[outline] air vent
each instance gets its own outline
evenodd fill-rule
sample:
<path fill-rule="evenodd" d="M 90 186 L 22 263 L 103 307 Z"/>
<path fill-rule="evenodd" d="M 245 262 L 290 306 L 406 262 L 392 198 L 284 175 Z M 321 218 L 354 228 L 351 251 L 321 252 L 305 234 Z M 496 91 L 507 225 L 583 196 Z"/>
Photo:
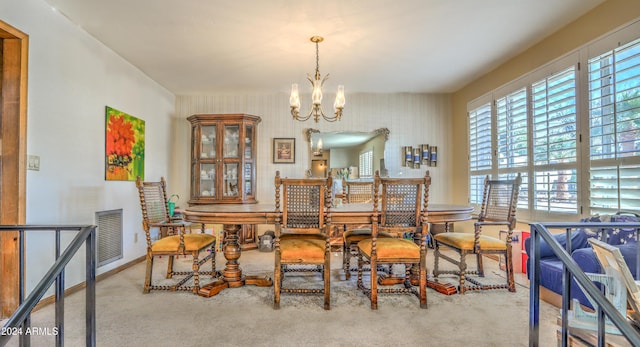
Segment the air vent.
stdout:
<path fill-rule="evenodd" d="M 118 209 L 116 210 L 100 211 L 96 213 L 97 237 L 97 255 L 98 267 L 108 264 L 116 260 L 123 258 L 123 209 Z"/>

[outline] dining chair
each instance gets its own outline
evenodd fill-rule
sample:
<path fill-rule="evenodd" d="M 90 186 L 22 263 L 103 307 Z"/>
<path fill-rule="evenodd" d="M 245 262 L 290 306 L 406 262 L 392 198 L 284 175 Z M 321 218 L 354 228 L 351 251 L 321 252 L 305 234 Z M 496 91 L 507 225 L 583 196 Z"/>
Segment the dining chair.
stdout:
<path fill-rule="evenodd" d="M 347 280 L 351 279 L 351 271 L 357 271 L 357 267 L 351 267 L 351 259 L 357 257 L 358 251 L 357 245 L 359 241 L 371 237 L 371 224 L 359 225 L 353 226 L 343 225 L 342 239 L 343 269 Z M 352 203 L 373 203 L 374 184 L 373 180 L 367 181 L 348 181 L 343 179 L 342 183 L 343 193 L 343 203 L 347 204 Z M 377 237 L 392 237 L 389 233 L 379 233 Z"/>
<path fill-rule="evenodd" d="M 146 271 L 143 292 L 148 293 L 152 290 L 191 291 L 197 295 L 200 288 L 200 275 L 205 275 L 217 277 L 215 258 L 216 254 L 215 250 L 216 236 L 204 233 L 204 227 L 200 233 L 191 233 L 190 223 L 180 219 L 172 219 L 169 213 L 165 179 L 162 176 L 159 182 L 143 182 L 138 175 L 136 183 L 139 195 L 142 213 L 142 225 L 145 232 L 147 248 L 146 257 Z M 171 279 L 175 276 L 180 277 L 168 284 L 152 284 L 152 276 L 154 259 L 160 256 L 168 256 L 166 279 Z M 190 271 L 174 271 L 174 257 L 190 255 L 193 261 Z M 211 261 L 211 271 L 201 271 L 200 266 L 209 260 Z M 156 240 L 151 234 L 153 229 L 157 229 L 160 237 Z M 201 260 L 200 253 L 207 253 Z"/>
<path fill-rule="evenodd" d="M 418 297 L 421 308 L 427 308 L 426 278 L 426 240 L 428 232 L 428 217 L 427 212 L 429 189 L 432 180 L 428 170 L 423 178 L 382 178 L 377 171 L 374 178 L 374 193 L 371 237 L 358 242 L 358 270 L 357 285 L 370 300 L 372 309 L 378 309 L 378 294 L 413 294 Z M 386 264 L 391 267 L 395 264 L 404 264 L 404 274 L 396 278 L 398 280 L 382 289 L 377 287 L 388 281 L 378 281 L 378 271 L 370 270 L 370 287 L 365 286 L 363 279 L 363 270 L 365 262 L 369 264 L 371 269 L 377 269 L 379 264 Z M 386 232 L 390 234 L 412 234 L 413 239 L 390 237 L 379 238 L 380 232 Z"/>
<path fill-rule="evenodd" d="M 275 254 L 274 279 L 274 308 L 279 309 L 281 293 L 296 294 L 324 294 L 324 310 L 330 310 L 330 260 L 331 256 L 330 235 L 331 228 L 329 211 L 331 203 L 331 194 L 332 178 L 308 178 L 304 179 L 288 178 L 281 178 L 278 170 L 275 177 L 276 209 L 275 240 L 274 244 Z M 311 272 L 318 270 L 322 273 L 323 288 L 303 288 L 295 287 L 295 281 L 285 281 L 285 276 L 303 270 L 302 266 L 312 266 Z M 295 267 L 289 268 L 290 264 Z"/>
<path fill-rule="evenodd" d="M 514 277 L 514 273 L 512 257 L 512 242 L 513 230 L 516 225 L 516 215 L 518 196 L 522 179 L 519 173 L 515 179 L 491 180 L 486 176 L 484 183 L 483 199 L 477 221 L 474 224 L 474 233 L 455 232 L 441 233 L 434 236 L 435 245 L 433 274 L 435 278 L 442 274 L 453 274 L 459 277 L 458 293 L 463 294 L 469 290 L 507 289 L 511 292 L 516 292 Z M 480 278 L 485 277 L 482 257 L 487 254 L 496 255 L 505 257 L 506 284 L 487 284 L 480 282 Z M 505 240 L 482 234 L 484 227 L 502 226 L 507 228 Z M 476 270 L 468 271 L 466 257 L 469 254 L 476 255 Z M 458 270 L 441 270 L 439 262 L 441 258 L 457 266 Z M 441 251 L 442 245 L 457 252 L 461 257 L 457 260 Z"/>

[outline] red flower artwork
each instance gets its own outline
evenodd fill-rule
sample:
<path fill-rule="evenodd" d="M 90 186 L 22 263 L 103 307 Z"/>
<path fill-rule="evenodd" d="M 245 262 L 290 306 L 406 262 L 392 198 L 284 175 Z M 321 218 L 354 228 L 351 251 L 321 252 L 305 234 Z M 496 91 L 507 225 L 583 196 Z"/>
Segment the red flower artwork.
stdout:
<path fill-rule="evenodd" d="M 125 165 L 131 161 L 132 153 L 132 149 L 135 142 L 135 134 L 131 123 L 126 121 L 122 115 L 121 116 L 111 117 L 107 126 L 106 139 L 106 151 L 111 163 L 118 165 Z"/>

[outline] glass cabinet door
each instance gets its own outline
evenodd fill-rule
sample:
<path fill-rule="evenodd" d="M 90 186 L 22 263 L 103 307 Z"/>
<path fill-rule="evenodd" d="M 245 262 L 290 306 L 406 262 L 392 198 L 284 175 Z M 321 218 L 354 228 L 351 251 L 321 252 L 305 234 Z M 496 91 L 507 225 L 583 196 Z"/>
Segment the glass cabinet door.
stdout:
<path fill-rule="evenodd" d="M 216 137 L 217 125 L 208 125 L 202 126 L 201 139 L 200 158 L 215 158 L 217 154 L 216 151 Z"/>
<path fill-rule="evenodd" d="M 224 163 L 223 196 L 226 197 L 237 197 L 239 194 L 239 189 L 238 185 L 239 181 L 238 172 L 238 163 Z"/>
<path fill-rule="evenodd" d="M 224 158 L 237 158 L 239 157 L 240 125 L 224 125 L 224 135 L 223 148 Z"/>
<path fill-rule="evenodd" d="M 253 194 L 252 180 L 253 164 L 251 163 L 245 163 L 244 170 L 244 192 L 246 196 L 252 196 Z"/>
<path fill-rule="evenodd" d="M 244 145 L 245 146 L 244 153 L 244 158 L 247 159 L 252 159 L 253 153 L 252 154 L 253 146 L 253 140 L 252 140 L 254 136 L 253 131 L 253 127 L 249 125 L 250 126 L 246 126 L 245 130 L 245 134 Z"/>
<path fill-rule="evenodd" d="M 215 164 L 211 163 L 200 163 L 200 195 L 206 197 L 210 197 L 214 198 L 217 197 L 216 184 L 216 175 Z"/>

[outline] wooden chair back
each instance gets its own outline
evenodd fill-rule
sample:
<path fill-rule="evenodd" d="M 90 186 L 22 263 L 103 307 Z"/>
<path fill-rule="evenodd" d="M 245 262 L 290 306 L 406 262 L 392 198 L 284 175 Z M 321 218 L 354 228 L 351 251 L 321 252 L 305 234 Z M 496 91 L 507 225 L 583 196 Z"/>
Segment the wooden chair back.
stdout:
<path fill-rule="evenodd" d="M 147 238 L 148 245 L 150 245 L 151 241 L 149 233 L 151 227 L 160 223 L 167 223 L 171 222 L 171 218 L 169 214 L 167 194 L 166 193 L 166 182 L 163 176 L 159 182 L 143 182 L 138 175 L 136 182 L 139 194 L 143 220 L 142 222 Z"/>
<path fill-rule="evenodd" d="M 373 200 L 373 189 L 374 181 L 348 181 L 345 179 L 342 180 L 343 198 L 343 203 L 371 203 Z"/>
<path fill-rule="evenodd" d="M 275 177 L 276 192 L 276 211 L 281 212 L 281 220 L 278 224 L 282 226 L 281 231 L 289 233 L 309 233 L 326 232 L 322 230 L 328 223 L 328 210 L 330 206 L 332 178 L 308 178 L 304 179 L 288 178 L 281 178 L 278 170 Z"/>
<path fill-rule="evenodd" d="M 426 226 L 427 217 L 428 195 L 431 179 L 428 170 L 423 178 L 387 178 L 380 177 L 377 171 L 375 175 L 374 190 L 374 211 L 378 211 L 378 204 L 381 204 L 379 211 L 380 215 L 379 231 L 391 232 L 396 233 L 404 231 L 416 231 L 417 228 Z"/>
<path fill-rule="evenodd" d="M 516 223 L 516 215 L 518 196 L 522 179 L 519 173 L 515 179 L 507 180 L 490 180 L 487 175 L 484 182 L 483 200 L 478 218 L 478 222 L 504 222 L 509 225 L 509 229 L 514 230 Z"/>

